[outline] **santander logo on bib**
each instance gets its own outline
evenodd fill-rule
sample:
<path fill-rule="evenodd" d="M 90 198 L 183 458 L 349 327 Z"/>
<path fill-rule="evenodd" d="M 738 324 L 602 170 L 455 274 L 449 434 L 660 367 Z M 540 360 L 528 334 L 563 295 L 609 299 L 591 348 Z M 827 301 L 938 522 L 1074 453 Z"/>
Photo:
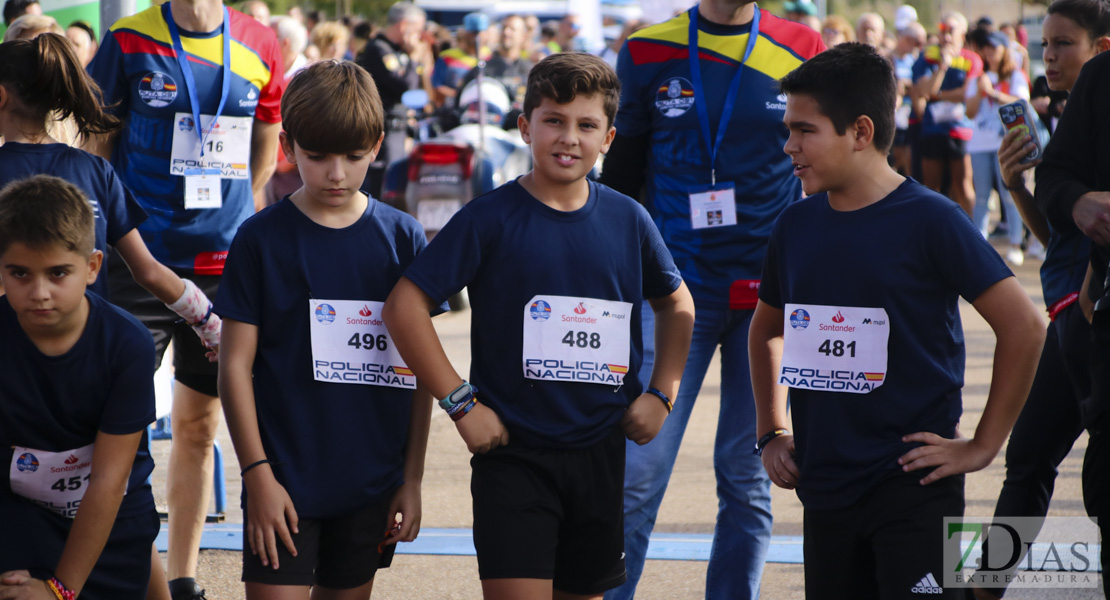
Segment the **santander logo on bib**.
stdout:
<path fill-rule="evenodd" d="M 65 464 L 70 465 L 77 463 L 79 460 L 79 458 L 72 454 L 64 461 Z"/>
<path fill-rule="evenodd" d="M 842 315 L 840 311 L 838 311 L 838 313 L 830 319 L 835 323 L 841 323 L 845 321 L 845 319 L 843 315 Z"/>
<path fill-rule="evenodd" d="M 366 306 L 364 304 L 364 306 L 359 312 L 360 315 L 364 317 L 368 317 L 372 315 L 373 314 L 371 310 Z"/>
<path fill-rule="evenodd" d="M 584 303 L 580 302 L 577 307 L 576 307 L 572 310 L 577 314 L 582 315 L 580 314 L 585 314 L 587 311 L 586 306 L 585 308 Z"/>

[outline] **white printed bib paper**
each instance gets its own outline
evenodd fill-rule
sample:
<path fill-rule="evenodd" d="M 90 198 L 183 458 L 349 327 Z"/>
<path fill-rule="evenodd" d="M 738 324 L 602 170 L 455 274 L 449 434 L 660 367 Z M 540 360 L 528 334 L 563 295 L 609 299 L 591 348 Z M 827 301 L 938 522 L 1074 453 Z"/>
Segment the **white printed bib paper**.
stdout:
<path fill-rule="evenodd" d="M 318 381 L 415 389 L 417 379 L 400 357 L 381 317 L 383 303 L 371 301 L 327 300 L 309 299 L 309 315 L 314 379 Z"/>
<path fill-rule="evenodd" d="M 784 348 L 778 383 L 793 388 L 865 394 L 881 386 L 886 376 L 890 324 L 886 311 L 881 308 L 844 307 L 816 305 L 786 304 L 784 311 Z"/>
<path fill-rule="evenodd" d="M 619 386 L 628 372 L 630 357 L 630 327 L 632 303 L 564 296 L 536 295 L 526 304 L 523 311 L 523 376 L 528 379 L 602 384 Z"/>
<path fill-rule="evenodd" d="M 91 471 L 94 445 L 90 444 L 84 447 L 64 452 L 51 452 L 15 446 L 9 472 L 11 491 L 15 494 L 31 500 L 38 505 L 66 518 L 74 518 L 89 483 Z"/>
<path fill-rule="evenodd" d="M 253 117 L 231 117 L 224 115 L 217 120 L 215 129 L 211 128 L 213 115 L 201 115 L 202 132 L 205 136 L 202 158 L 202 142 L 196 131 L 192 113 L 178 112 L 175 117 L 170 165 L 170 175 L 185 176 L 187 169 L 217 169 L 223 179 L 248 179 Z"/>

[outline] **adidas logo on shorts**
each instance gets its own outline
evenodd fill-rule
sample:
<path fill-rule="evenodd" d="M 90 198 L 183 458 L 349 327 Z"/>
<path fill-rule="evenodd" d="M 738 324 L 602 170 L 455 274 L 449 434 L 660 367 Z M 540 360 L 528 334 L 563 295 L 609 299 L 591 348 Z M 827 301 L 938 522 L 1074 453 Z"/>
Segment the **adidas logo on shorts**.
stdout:
<path fill-rule="evenodd" d="M 938 583 L 932 573 L 929 573 L 919 581 L 916 585 L 911 588 L 911 593 L 918 594 L 943 594 L 943 589 Z"/>

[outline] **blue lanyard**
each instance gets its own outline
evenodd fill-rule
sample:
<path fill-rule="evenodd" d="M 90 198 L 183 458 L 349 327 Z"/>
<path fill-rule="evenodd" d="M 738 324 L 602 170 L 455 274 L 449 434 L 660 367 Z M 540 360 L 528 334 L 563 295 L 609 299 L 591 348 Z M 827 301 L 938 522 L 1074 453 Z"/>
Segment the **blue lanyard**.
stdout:
<path fill-rule="evenodd" d="M 176 59 L 182 72 L 190 103 L 196 131 L 201 143 L 201 156 L 204 157 L 204 145 L 207 135 L 202 132 L 202 126 L 200 116 L 200 106 L 195 79 L 185 51 L 183 47 L 180 35 L 172 14 L 172 8 L 167 5 L 166 14 L 166 19 L 173 43 Z M 223 41 L 222 79 L 220 100 L 212 122 L 209 127 L 209 135 L 215 128 L 229 95 L 231 75 L 230 62 L 230 17 L 228 9 L 224 6 L 221 33 Z"/>
<path fill-rule="evenodd" d="M 697 38 L 698 34 L 698 6 L 696 5 L 689 10 L 690 25 L 688 38 L 690 66 L 695 97 L 695 104 L 703 136 L 709 153 L 712 185 L 716 186 L 715 171 L 715 159 L 724 137 L 733 110 L 735 106 L 744 65 L 750 56 L 758 39 L 760 16 L 760 9 L 756 6 L 744 55 L 732 79 L 724 104 L 715 142 L 710 145 L 711 136 L 709 119 L 701 72 Z"/>

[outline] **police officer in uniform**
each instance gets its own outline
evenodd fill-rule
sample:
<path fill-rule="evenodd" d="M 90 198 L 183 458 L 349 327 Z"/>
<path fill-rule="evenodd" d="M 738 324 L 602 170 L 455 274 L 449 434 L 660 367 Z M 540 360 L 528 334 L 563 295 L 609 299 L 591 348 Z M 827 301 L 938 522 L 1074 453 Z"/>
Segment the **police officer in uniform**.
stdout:
<path fill-rule="evenodd" d="M 410 2 L 400 1 L 392 5 L 388 12 L 384 29 L 367 45 L 355 61 L 370 73 L 376 84 L 387 116 L 400 104 L 402 94 L 408 90 L 423 88 L 431 95 L 431 75 L 433 60 L 431 48 L 421 39 L 427 18 L 425 12 Z M 400 157 L 389 156 L 390 140 L 387 126 L 387 139 L 383 142 L 382 149 L 369 171 L 363 189 L 379 199 L 384 170 L 390 161 Z"/>

